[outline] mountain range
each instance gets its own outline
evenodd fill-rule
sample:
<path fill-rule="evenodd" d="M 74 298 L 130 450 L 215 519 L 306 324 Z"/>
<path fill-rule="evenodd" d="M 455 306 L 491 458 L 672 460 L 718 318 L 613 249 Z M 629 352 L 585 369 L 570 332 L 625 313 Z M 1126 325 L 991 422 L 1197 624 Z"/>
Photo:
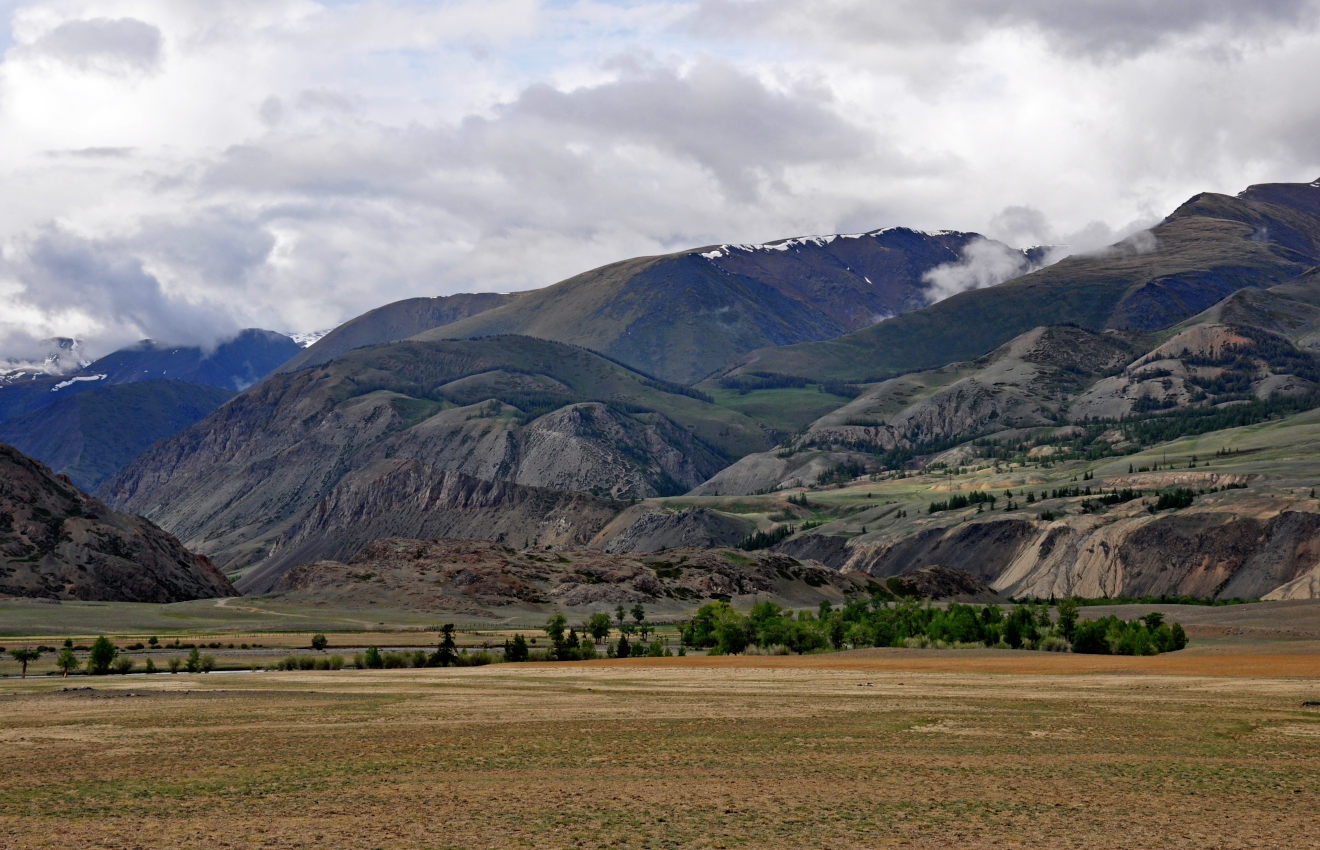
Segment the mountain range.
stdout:
<path fill-rule="evenodd" d="M 284 334 L 249 328 L 211 348 L 160 345 L 149 339 L 91 362 L 81 361 L 73 371 L 60 371 L 49 357 L 46 371 L 11 372 L 9 381 L 0 384 L 0 439 L 45 463 L 86 489 L 93 489 L 154 442 L 170 436 L 197 421 L 301 351 L 300 346 Z M 76 351 L 73 340 L 64 340 L 63 350 Z"/>
<path fill-rule="evenodd" d="M 1020 596 L 1188 593 L 1209 597 L 1320 594 L 1320 526 L 1312 489 L 1320 473 L 1320 270 L 1320 187 L 1317 183 L 1256 185 L 1237 195 L 1198 194 L 1153 228 L 1105 249 L 1045 264 L 1047 249 L 1014 249 L 973 234 L 888 228 L 870 233 L 715 246 L 610 264 L 533 292 L 412 299 L 372 310 L 270 368 L 271 374 L 125 464 L 88 465 L 110 505 L 147 516 L 211 558 L 247 592 L 292 592 L 283 577 L 298 569 L 298 588 L 318 587 L 389 552 L 376 541 L 465 537 L 526 550 L 581 547 L 622 558 L 669 548 L 769 550 L 802 562 L 880 580 L 931 565 L 966 572 L 967 585 Z M 946 297 L 936 282 L 975 261 L 979 251 L 991 251 L 1015 277 Z"/>

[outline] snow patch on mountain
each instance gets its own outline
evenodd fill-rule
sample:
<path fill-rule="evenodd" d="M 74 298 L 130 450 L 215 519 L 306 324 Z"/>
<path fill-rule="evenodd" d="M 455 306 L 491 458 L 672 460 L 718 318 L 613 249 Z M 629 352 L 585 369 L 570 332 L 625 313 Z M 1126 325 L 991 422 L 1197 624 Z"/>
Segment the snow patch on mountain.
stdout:
<path fill-rule="evenodd" d="M 73 385 L 79 382 L 85 382 L 105 380 L 108 376 L 104 373 L 91 376 L 76 376 L 56 384 L 51 388 L 51 392 L 57 392 L 62 389 Z"/>

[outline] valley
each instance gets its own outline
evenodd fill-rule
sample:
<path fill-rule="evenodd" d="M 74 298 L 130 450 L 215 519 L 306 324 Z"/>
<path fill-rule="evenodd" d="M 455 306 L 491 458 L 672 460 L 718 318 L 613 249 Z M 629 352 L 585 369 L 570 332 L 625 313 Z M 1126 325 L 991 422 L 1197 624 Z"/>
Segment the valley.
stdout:
<path fill-rule="evenodd" d="M 0 841 L 49 848 L 131 843 L 139 847 L 294 846 L 311 841 L 343 847 L 437 846 L 566 847 L 818 847 L 990 845 L 1230 847 L 1305 846 L 1315 826 L 1304 800 L 1320 769 L 1320 713 L 1301 704 L 1316 699 L 1317 655 L 1192 649 L 1149 659 L 1031 653 L 879 650 L 825 656 L 640 659 L 573 665 L 497 665 L 485 668 L 122 677 L 90 688 L 61 681 L 0 681 L 0 768 L 9 779 L 0 808 Z"/>

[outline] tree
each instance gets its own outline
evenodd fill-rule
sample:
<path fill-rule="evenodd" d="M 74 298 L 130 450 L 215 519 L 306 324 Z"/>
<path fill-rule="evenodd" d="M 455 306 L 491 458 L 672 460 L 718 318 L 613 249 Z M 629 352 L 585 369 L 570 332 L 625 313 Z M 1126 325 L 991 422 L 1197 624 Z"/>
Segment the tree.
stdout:
<path fill-rule="evenodd" d="M 611 620 L 608 614 L 603 612 L 597 612 L 590 615 L 584 626 L 584 632 L 590 634 L 596 643 L 600 643 L 607 639 L 609 634 Z"/>
<path fill-rule="evenodd" d="M 529 654 L 528 644 L 522 634 L 518 633 L 511 642 L 506 639 L 505 646 L 505 660 L 508 662 L 522 662 L 527 661 Z"/>
<path fill-rule="evenodd" d="M 324 651 L 328 645 L 328 641 L 326 637 L 323 633 L 317 633 L 312 636 L 311 641 L 311 649 L 318 651 Z"/>
<path fill-rule="evenodd" d="M 622 628 L 625 620 L 626 612 L 621 603 L 616 607 L 615 616 L 618 622 L 620 631 L 622 632 Z"/>
<path fill-rule="evenodd" d="M 1075 597 L 1068 597 L 1060 602 L 1058 606 L 1058 622 L 1057 627 L 1060 635 L 1070 642 L 1073 640 L 1078 620 L 1079 603 Z"/>
<path fill-rule="evenodd" d="M 89 672 L 95 675 L 103 675 L 108 673 L 118 653 L 117 647 L 105 636 L 99 636 L 93 643 L 90 649 L 87 665 Z"/>
<path fill-rule="evenodd" d="M 26 648 L 16 648 L 8 651 L 11 656 L 22 665 L 21 678 L 25 678 L 27 669 L 29 662 L 37 660 L 41 653 L 40 649 Z"/>
<path fill-rule="evenodd" d="M 200 672 L 202 667 L 200 654 L 197 647 L 193 646 L 185 662 L 185 668 L 187 673 L 196 673 Z"/>
<path fill-rule="evenodd" d="M 617 658 L 626 658 L 630 656 L 631 648 L 626 636 L 627 635 L 621 635 L 616 647 L 616 652 L 615 654 Z"/>
<path fill-rule="evenodd" d="M 453 623 L 445 623 L 441 629 L 441 638 L 433 662 L 443 667 L 447 667 L 457 662 L 458 658 L 454 635 L 455 627 Z"/>
<path fill-rule="evenodd" d="M 62 671 L 64 677 L 66 678 L 70 671 L 76 670 L 80 665 L 71 646 L 64 646 L 56 660 L 56 667 Z"/>
<path fill-rule="evenodd" d="M 369 646 L 365 652 L 364 657 L 364 665 L 370 669 L 381 669 L 384 665 L 383 659 L 378 649 L 373 646 Z"/>
<path fill-rule="evenodd" d="M 645 610 L 640 602 L 634 605 L 631 610 L 631 613 L 635 621 L 640 625 L 645 620 Z"/>
<path fill-rule="evenodd" d="M 565 629 L 567 625 L 566 617 L 560 612 L 556 612 L 547 621 L 544 630 L 552 642 L 552 655 L 555 660 L 565 660 Z"/>

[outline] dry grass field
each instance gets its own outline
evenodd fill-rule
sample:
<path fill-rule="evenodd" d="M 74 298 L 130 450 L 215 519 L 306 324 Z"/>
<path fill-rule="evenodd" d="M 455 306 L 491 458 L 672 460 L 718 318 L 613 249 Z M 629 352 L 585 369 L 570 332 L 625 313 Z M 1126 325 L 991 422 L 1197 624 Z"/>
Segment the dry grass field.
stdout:
<path fill-rule="evenodd" d="M 1300 705 L 1320 696 L 1320 654 L 1312 645 L 1286 644 L 1239 653 L 1221 646 L 1150 658 L 1115 658 L 1018 652 L 873 650 L 824 656 L 642 659 L 567 665 L 497 665 L 482 668 L 117 677 L 0 682 L 0 847 L 680 848 L 699 847 L 1301 847 L 1316 845 L 1315 792 L 1320 786 L 1320 710 Z"/>

